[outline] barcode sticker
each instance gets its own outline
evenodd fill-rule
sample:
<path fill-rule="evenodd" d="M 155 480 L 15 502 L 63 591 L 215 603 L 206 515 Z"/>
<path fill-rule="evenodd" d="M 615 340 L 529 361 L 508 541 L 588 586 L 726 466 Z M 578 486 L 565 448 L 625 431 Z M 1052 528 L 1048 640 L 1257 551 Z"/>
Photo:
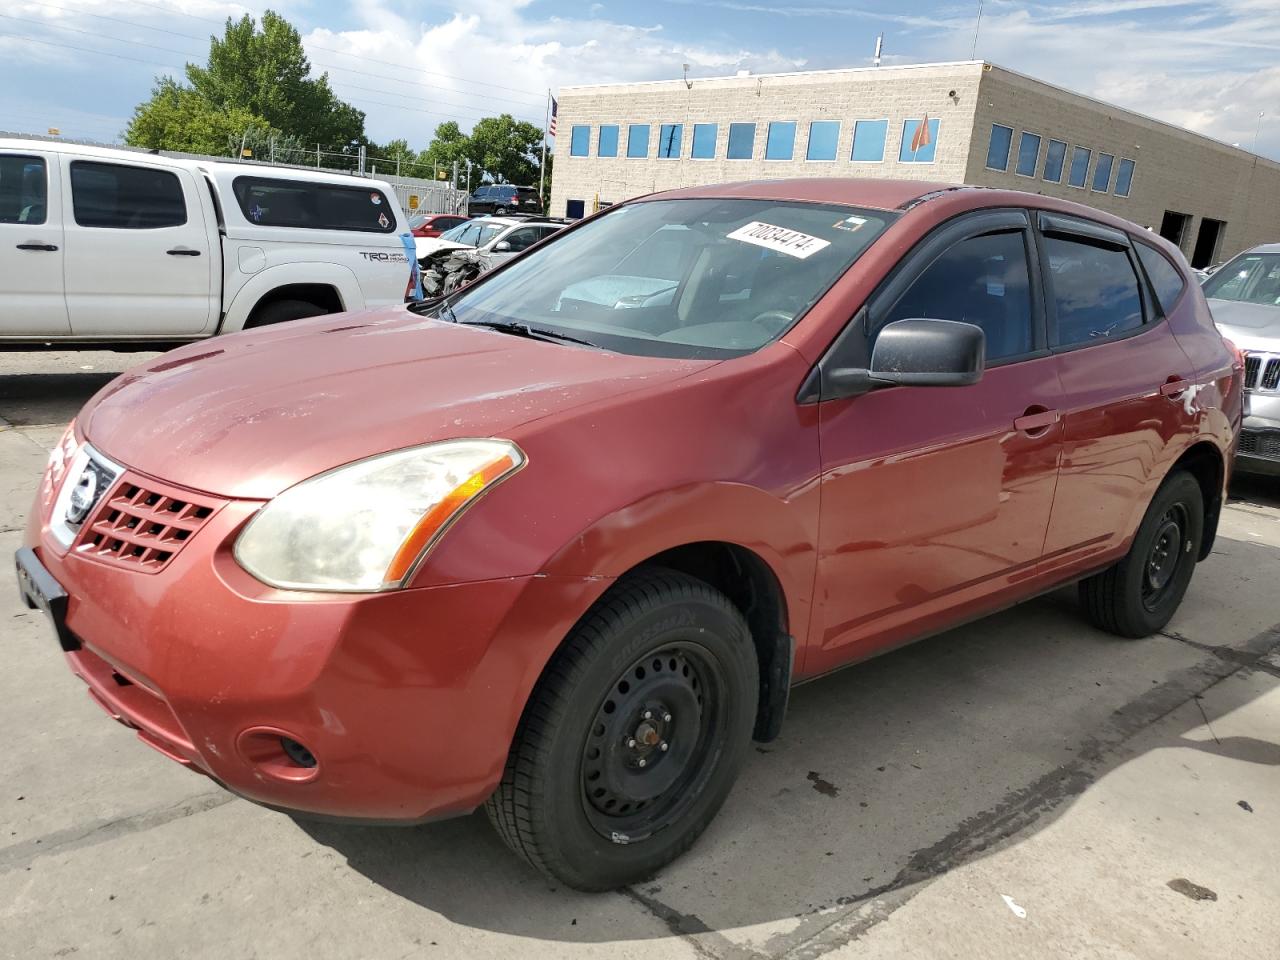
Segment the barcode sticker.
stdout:
<path fill-rule="evenodd" d="M 801 259 L 805 259 L 830 245 L 829 241 L 796 231 L 762 222 L 751 222 L 728 234 L 728 238 L 755 245 Z"/>

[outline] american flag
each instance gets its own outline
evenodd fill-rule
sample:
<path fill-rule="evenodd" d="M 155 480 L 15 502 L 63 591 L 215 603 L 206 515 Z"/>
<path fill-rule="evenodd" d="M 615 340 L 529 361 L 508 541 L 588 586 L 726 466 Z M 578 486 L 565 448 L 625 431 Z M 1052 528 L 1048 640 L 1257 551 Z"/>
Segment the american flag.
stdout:
<path fill-rule="evenodd" d="M 556 136 L 557 123 L 558 103 L 553 96 L 550 102 L 550 114 L 548 132 L 551 137 Z"/>

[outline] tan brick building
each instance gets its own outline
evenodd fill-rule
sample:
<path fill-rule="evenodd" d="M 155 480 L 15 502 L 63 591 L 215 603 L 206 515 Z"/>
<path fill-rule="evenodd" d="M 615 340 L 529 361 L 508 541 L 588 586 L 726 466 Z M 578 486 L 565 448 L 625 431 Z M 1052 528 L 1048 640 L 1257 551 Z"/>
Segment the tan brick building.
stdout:
<path fill-rule="evenodd" d="M 1153 228 L 1178 243 L 1195 267 L 1213 264 L 1259 242 L 1280 240 L 1280 164 L 1206 137 L 1053 86 L 991 64 L 967 62 L 562 88 L 559 95 L 559 123 L 551 197 L 551 213 L 572 216 L 646 192 L 702 183 L 811 176 L 888 177 L 1007 187 L 1075 199 Z"/>

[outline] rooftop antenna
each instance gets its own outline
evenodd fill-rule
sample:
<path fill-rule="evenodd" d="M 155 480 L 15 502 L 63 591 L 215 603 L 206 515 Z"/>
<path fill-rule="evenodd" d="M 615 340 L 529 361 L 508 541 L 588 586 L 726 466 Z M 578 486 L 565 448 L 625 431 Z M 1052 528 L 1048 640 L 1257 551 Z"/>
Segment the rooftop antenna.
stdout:
<path fill-rule="evenodd" d="M 1265 111 L 1259 111 L 1257 124 L 1255 130 L 1255 135 L 1253 139 L 1253 147 L 1252 152 L 1257 156 L 1258 140 L 1263 119 L 1265 116 Z"/>
<path fill-rule="evenodd" d="M 684 82 L 687 89 L 691 89 L 693 84 L 688 76 L 689 66 L 688 62 L 683 64 Z"/>
<path fill-rule="evenodd" d="M 975 26 L 975 30 L 971 57 L 972 61 L 977 59 L 977 48 L 983 9 L 983 0 L 979 0 L 977 18 Z"/>
<path fill-rule="evenodd" d="M 884 35 L 882 33 L 877 36 L 873 63 L 875 67 L 880 67 Z"/>

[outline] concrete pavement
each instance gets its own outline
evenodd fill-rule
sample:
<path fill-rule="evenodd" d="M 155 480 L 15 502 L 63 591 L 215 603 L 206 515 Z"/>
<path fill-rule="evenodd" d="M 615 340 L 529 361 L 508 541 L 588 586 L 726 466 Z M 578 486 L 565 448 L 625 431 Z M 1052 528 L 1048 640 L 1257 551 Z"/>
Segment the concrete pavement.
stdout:
<path fill-rule="evenodd" d="M 1216 553 L 1198 569 L 1189 596 L 1165 635 L 1132 643 L 1085 627 L 1068 590 L 797 689 L 783 738 L 757 750 L 720 817 L 692 852 L 649 882 L 615 894 L 589 896 L 558 889 L 511 858 L 481 816 L 413 829 L 352 828 L 307 823 L 254 807 L 157 755 L 101 713 L 66 669 L 45 624 L 0 588 L 0 727 L 10 735 L 0 754 L 0 957 L 48 957 L 669 957 L 1275 957 L 1280 932 L 1280 594 L 1280 484 L 1242 483 L 1225 514 Z M 137 355 L 0 353 L 0 552 L 11 555 L 47 451 L 79 403 Z"/>

